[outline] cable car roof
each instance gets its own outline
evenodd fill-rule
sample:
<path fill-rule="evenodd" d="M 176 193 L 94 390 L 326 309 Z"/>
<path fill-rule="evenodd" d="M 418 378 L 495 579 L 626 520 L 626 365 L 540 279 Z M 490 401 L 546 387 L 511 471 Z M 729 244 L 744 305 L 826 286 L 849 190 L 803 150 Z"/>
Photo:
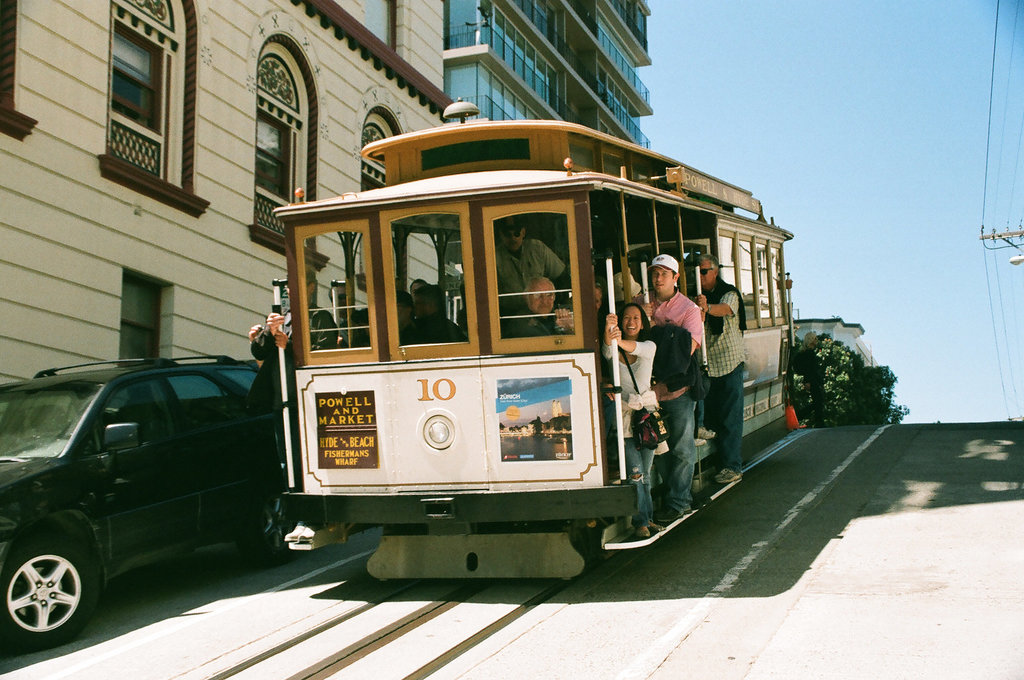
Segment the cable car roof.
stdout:
<path fill-rule="evenodd" d="M 388 186 L 425 178 L 488 170 L 560 170 L 567 162 L 578 171 L 592 171 L 615 177 L 624 177 L 639 182 L 662 180 L 684 195 L 695 195 L 727 208 L 739 208 L 756 215 L 762 215 L 761 203 L 749 191 L 682 164 L 673 159 L 632 143 L 575 123 L 549 120 L 511 120 L 453 123 L 397 135 L 367 144 L 361 152 L 366 161 L 385 165 Z"/>

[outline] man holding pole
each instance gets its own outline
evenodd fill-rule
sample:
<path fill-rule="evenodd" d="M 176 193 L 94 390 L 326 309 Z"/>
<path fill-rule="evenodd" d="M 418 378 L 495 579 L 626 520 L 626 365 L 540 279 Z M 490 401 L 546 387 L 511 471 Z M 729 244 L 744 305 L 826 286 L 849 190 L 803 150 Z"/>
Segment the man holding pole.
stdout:
<path fill-rule="evenodd" d="M 294 466 L 293 453 L 299 449 L 292 440 L 292 434 L 297 432 L 297 413 L 294 407 L 295 393 L 294 381 L 289 379 L 294 369 L 291 353 L 291 313 L 283 308 L 283 300 L 286 294 L 286 280 L 273 280 L 274 291 L 274 302 L 271 313 L 266 317 L 266 326 L 254 325 L 248 333 L 251 355 L 262 363 L 250 388 L 247 398 L 247 407 L 254 412 L 269 412 L 280 409 L 280 416 L 274 419 L 276 436 L 286 469 L 287 485 L 292 485 Z"/>
<path fill-rule="evenodd" d="M 719 262 L 714 255 L 704 254 L 700 256 L 699 272 L 702 294 L 697 296 L 697 306 L 706 313 L 708 369 L 710 388 L 705 402 L 706 418 L 717 434 L 722 467 L 715 477 L 716 482 L 725 484 L 742 479 L 742 463 L 741 446 L 743 423 L 743 384 L 745 352 L 742 333 L 746 326 L 744 308 L 738 290 L 733 286 L 719 279 Z"/>
<path fill-rule="evenodd" d="M 655 458 L 655 466 L 668 487 L 662 501 L 662 506 L 654 515 L 654 520 L 660 524 L 668 524 L 690 512 L 692 500 L 691 489 L 696 456 L 696 448 L 693 436 L 694 426 L 694 402 L 687 386 L 670 392 L 662 381 L 653 387 L 669 432 L 668 452 Z M 683 327 L 691 336 L 690 356 L 694 353 L 704 340 L 700 309 L 677 289 L 679 265 L 675 258 L 666 254 L 659 254 L 652 260 L 648 270 L 654 299 L 647 302 L 646 279 L 643 283 L 646 290 L 635 300 L 643 305 L 653 325 L 657 326 L 672 325 Z"/>

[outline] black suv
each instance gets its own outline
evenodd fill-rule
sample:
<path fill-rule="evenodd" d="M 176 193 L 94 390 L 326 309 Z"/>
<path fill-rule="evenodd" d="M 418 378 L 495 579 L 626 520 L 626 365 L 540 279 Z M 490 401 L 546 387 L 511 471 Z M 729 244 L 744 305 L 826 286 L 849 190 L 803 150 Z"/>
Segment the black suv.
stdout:
<path fill-rule="evenodd" d="M 0 598 L 0 645 L 16 650 L 47 647 L 69 640 L 82 629 L 97 603 L 100 589 L 110 577 L 142 564 L 206 544 L 235 540 L 246 554 L 271 564 L 287 558 L 280 501 L 284 478 L 271 415 L 246 412 L 246 394 L 257 372 L 254 366 L 224 356 L 113 362 L 42 371 L 31 380 L 0 385 Z"/>

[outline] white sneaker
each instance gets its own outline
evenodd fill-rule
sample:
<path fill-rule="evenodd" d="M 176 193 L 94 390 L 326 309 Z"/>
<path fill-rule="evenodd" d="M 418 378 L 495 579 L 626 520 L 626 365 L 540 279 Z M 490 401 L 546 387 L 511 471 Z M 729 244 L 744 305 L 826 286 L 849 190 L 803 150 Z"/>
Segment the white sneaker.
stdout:
<path fill-rule="evenodd" d="M 698 428 L 697 437 L 704 439 L 712 439 L 716 437 L 716 433 L 702 426 Z"/>
<path fill-rule="evenodd" d="M 701 438 L 697 437 L 699 438 L 695 438 L 694 443 L 695 441 L 695 446 L 703 446 L 707 444 L 707 440 L 705 438 Z"/>

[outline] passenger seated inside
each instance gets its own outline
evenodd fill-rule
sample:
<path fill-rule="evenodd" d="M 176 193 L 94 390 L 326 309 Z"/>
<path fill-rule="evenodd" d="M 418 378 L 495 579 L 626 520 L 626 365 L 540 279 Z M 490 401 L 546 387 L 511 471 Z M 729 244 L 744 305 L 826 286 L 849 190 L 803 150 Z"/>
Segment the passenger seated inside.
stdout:
<path fill-rule="evenodd" d="M 502 336 L 508 338 L 546 336 L 560 334 L 571 334 L 574 330 L 574 322 L 572 310 L 563 308 L 554 309 L 556 290 L 552 281 L 545 277 L 535 277 L 529 282 L 524 295 L 528 311 L 526 315 L 506 318 L 504 322 Z"/>
<path fill-rule="evenodd" d="M 410 334 L 410 344 L 426 344 L 464 342 L 468 339 L 464 332 L 454 323 L 447 318 L 445 314 L 444 293 L 439 286 L 432 284 L 419 287 L 413 295 L 414 311 L 415 316 L 414 321 L 415 328 Z"/>
<path fill-rule="evenodd" d="M 415 331 L 414 314 L 414 304 L 412 295 L 408 292 L 399 290 L 396 295 L 397 315 L 400 345 L 405 345 L 412 344 L 413 335 Z"/>
<path fill-rule="evenodd" d="M 554 281 L 568 272 L 565 264 L 545 243 L 537 239 L 526 237 L 525 216 L 520 215 L 501 219 L 496 222 L 496 266 L 499 294 L 518 293 L 525 290 L 531 279 L 538 277 L 544 277 Z M 500 305 L 502 316 L 527 313 L 527 305 L 523 296 L 502 296 Z"/>
<path fill-rule="evenodd" d="M 334 349 L 345 346 L 344 338 L 339 332 L 338 325 L 331 312 L 327 309 L 318 307 L 317 300 L 317 282 L 315 276 L 307 274 L 307 297 L 309 308 L 310 328 L 309 332 L 310 342 L 310 349 L 314 351 Z"/>
<path fill-rule="evenodd" d="M 352 310 L 349 319 L 351 340 L 348 347 L 355 348 L 370 347 L 369 318 L 369 311 L 365 307 Z"/>

